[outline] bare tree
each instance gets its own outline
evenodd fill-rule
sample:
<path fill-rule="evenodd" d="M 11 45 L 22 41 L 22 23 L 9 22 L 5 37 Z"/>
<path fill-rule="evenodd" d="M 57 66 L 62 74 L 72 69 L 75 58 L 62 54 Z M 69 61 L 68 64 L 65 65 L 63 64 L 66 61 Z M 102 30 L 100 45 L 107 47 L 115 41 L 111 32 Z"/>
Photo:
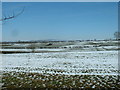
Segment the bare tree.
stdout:
<path fill-rule="evenodd" d="M 0 21 L 4 21 L 15 18 L 20 15 L 24 12 L 25 6 L 20 12 L 15 14 L 13 11 L 12 15 L 7 15 L 9 16 L 4 15 L 2 19 L 0 19 Z"/>
<path fill-rule="evenodd" d="M 120 32 L 118 31 L 114 33 L 114 38 L 115 36 L 116 40 L 120 39 Z"/>

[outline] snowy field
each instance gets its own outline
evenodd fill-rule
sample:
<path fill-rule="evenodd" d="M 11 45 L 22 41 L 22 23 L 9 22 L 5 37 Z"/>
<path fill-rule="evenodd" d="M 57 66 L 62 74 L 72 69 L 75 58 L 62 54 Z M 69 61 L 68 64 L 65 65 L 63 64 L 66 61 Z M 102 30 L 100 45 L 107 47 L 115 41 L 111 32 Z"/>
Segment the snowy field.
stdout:
<path fill-rule="evenodd" d="M 118 73 L 118 51 L 93 51 L 89 52 L 61 52 L 51 53 L 53 52 L 47 53 L 35 53 L 17 54 L 3 54 L 2 57 L 2 66 L 1 66 L 4 71 L 16 71 L 21 72 L 21 71 L 25 72 L 29 72 L 46 73 L 51 73 L 62 74 L 79 75 L 117 75 Z"/>
<path fill-rule="evenodd" d="M 67 88 L 113 88 L 120 89 L 120 83 L 118 80 L 118 53 L 119 47 L 117 46 L 117 42 L 106 42 L 102 41 L 98 42 L 94 42 L 77 42 L 73 43 L 69 42 L 55 42 L 51 44 L 52 43 L 39 43 L 35 44 L 36 48 L 32 48 L 30 44 L 23 45 L 19 44 L 4 44 L 3 49 L 0 49 L 1 54 L 0 55 L 0 64 L 0 70 L 3 71 L 3 78 L 2 80 L 4 85 L 2 86 L 5 88 L 23 88 L 34 87 L 32 88 L 38 87 L 42 88 L 46 87 L 51 88 L 60 88 L 58 87 Z M 47 46 L 50 45 L 52 46 Z"/>

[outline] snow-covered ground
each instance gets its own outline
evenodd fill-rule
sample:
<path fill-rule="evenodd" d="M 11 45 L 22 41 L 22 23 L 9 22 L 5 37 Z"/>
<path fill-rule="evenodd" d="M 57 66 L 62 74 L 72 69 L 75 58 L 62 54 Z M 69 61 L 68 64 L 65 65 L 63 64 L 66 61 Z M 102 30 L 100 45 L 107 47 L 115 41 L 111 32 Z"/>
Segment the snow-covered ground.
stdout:
<path fill-rule="evenodd" d="M 118 75 L 118 51 L 91 51 L 83 52 L 77 51 L 73 51 L 69 52 L 58 52 L 40 53 L 36 53 L 12 54 L 2 54 L 2 57 L 0 57 L 0 61 L 2 58 L 2 65 L 0 66 L 3 70 L 4 71 L 15 71 L 22 72 L 20 71 L 29 72 L 47 73 L 65 74 L 68 75 Z"/>
<path fill-rule="evenodd" d="M 0 51 L 32 51 L 32 49 L 0 49 Z M 35 49 L 35 51 L 61 51 L 65 49 L 63 49 Z"/>

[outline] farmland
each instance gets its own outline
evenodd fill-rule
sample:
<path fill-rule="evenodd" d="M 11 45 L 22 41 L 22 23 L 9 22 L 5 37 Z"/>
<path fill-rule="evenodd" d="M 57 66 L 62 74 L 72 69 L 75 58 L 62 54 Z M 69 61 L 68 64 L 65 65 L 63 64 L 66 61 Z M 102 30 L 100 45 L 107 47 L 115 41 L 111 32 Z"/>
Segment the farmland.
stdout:
<path fill-rule="evenodd" d="M 0 50 L 1 54 L 0 60 L 2 60 L 1 63 L 1 70 L 3 73 L 2 78 L 3 88 L 61 88 L 113 88 L 120 88 L 120 83 L 118 80 L 118 54 L 119 48 L 118 46 L 119 42 L 114 40 L 109 41 L 105 41 L 101 40 L 102 41 L 55 41 L 33 42 L 5 42 L 0 45 L 2 45 L 2 49 Z"/>

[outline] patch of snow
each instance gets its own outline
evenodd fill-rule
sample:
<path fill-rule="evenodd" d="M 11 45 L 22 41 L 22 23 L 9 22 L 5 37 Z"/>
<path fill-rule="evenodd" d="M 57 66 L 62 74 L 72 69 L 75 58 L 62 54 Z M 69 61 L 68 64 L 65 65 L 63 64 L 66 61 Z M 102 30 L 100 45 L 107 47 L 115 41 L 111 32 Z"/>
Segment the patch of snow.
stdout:
<path fill-rule="evenodd" d="M 3 58 L 0 57 L 0 60 L 2 60 L 2 65 L 0 65 L 0 68 L 3 68 L 4 71 L 17 71 L 22 72 L 20 71 L 28 72 L 32 72 L 45 73 L 43 72 L 50 73 L 66 74 L 75 75 L 117 75 L 118 73 L 118 51 L 89 51 L 87 52 L 68 52 L 44 53 L 34 53 L 16 54 L 2 54 L 2 56 Z"/>

